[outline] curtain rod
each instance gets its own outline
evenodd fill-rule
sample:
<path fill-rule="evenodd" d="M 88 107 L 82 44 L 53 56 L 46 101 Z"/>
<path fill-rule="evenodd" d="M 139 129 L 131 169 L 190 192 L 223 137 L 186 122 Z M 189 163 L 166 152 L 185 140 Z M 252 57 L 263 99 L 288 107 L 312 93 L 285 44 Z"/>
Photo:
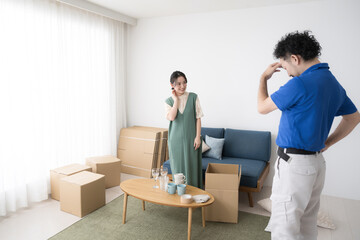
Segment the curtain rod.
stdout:
<path fill-rule="evenodd" d="M 126 23 L 135 26 L 137 23 L 137 19 L 134 18 L 120 13 L 115 11 L 98 5 L 84 0 L 56 0 L 56 1 L 64 3 L 84 10 L 110 18 L 114 20 Z"/>

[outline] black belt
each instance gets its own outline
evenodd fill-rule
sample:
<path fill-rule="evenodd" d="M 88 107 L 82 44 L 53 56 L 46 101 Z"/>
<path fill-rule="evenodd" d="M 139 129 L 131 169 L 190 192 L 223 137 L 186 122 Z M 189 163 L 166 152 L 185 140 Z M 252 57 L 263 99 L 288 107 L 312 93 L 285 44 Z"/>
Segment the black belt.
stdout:
<path fill-rule="evenodd" d="M 307 151 L 307 150 L 292 148 L 286 148 L 286 153 L 284 148 L 278 147 L 277 153 L 279 157 L 287 161 L 289 160 L 290 156 L 286 155 L 289 154 L 293 154 L 310 155 L 314 155 L 320 152 Z"/>

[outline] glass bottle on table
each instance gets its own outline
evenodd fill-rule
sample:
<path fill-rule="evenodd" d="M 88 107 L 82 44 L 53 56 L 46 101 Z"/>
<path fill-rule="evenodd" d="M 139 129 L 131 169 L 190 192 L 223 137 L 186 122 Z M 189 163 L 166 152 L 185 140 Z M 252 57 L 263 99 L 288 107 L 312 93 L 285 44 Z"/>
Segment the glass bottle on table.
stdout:
<path fill-rule="evenodd" d="M 158 168 L 153 168 L 152 171 L 152 177 L 153 177 L 155 181 L 155 186 L 154 184 L 153 188 L 159 188 L 159 186 L 157 186 L 157 179 L 159 175 L 160 171 L 160 169 Z"/>
<path fill-rule="evenodd" d="M 164 191 L 167 191 L 168 178 L 167 173 L 168 175 L 168 169 L 165 167 L 161 166 L 160 171 L 160 176 L 161 174 L 160 181 L 160 189 Z"/>

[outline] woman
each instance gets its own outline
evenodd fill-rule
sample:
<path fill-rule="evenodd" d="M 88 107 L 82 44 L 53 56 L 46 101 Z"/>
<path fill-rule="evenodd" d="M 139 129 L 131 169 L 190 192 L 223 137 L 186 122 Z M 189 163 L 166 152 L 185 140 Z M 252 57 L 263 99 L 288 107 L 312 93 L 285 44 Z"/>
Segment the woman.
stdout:
<path fill-rule="evenodd" d="M 187 184 L 200 188 L 202 188 L 202 175 L 201 126 L 201 118 L 203 114 L 201 109 L 199 100 L 196 94 L 191 92 L 186 92 L 187 84 L 187 79 L 184 73 L 175 70 L 170 77 L 170 84 L 172 88 L 172 96 L 165 100 L 166 112 L 166 118 L 170 121 L 169 128 L 168 145 L 171 168 L 172 173 L 183 173 L 186 178 Z"/>

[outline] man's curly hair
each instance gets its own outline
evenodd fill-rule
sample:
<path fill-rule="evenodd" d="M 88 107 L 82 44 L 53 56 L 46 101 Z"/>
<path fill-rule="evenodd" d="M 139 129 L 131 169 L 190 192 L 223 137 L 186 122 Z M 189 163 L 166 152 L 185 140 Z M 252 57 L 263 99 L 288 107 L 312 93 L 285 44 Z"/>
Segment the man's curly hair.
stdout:
<path fill-rule="evenodd" d="M 321 47 L 319 43 L 311 33 L 311 31 L 307 31 L 301 32 L 296 31 L 296 32 L 289 33 L 282 37 L 275 47 L 273 55 L 277 59 L 281 58 L 286 59 L 291 55 L 299 55 L 306 61 L 313 59 L 321 55 Z"/>

